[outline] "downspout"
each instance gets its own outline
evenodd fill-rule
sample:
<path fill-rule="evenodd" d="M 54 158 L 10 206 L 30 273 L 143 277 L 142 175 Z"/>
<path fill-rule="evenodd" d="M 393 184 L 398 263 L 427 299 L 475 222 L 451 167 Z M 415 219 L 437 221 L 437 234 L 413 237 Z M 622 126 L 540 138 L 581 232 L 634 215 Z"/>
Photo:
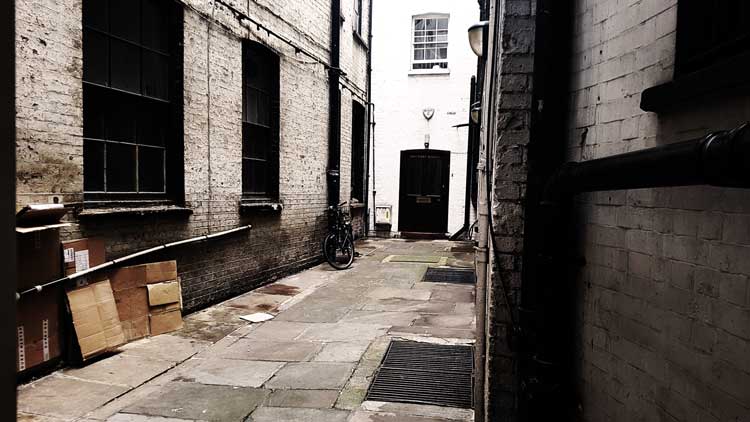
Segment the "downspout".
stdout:
<path fill-rule="evenodd" d="M 526 420 L 533 421 L 554 419 L 567 414 L 571 403 L 561 402 L 560 397 L 565 388 L 564 370 L 570 363 L 560 358 L 559 347 L 573 336 L 569 329 L 555 311 L 560 305 L 560 290 L 564 285 L 560 279 L 560 269 L 569 258 L 564 254 L 570 247 L 564 234 L 564 204 L 578 193 L 600 191 L 702 185 L 750 189 L 750 130 L 746 124 L 733 130 L 716 132 L 701 138 L 583 162 L 571 162 L 563 164 L 545 186 L 541 199 L 540 210 L 543 227 L 539 240 L 540 252 L 530 264 L 542 268 L 534 282 L 536 288 L 529 290 L 525 302 L 536 306 L 531 311 L 532 323 L 524 327 L 522 334 L 529 346 L 530 370 L 521 375 L 528 391 Z"/>
<path fill-rule="evenodd" d="M 341 95 L 339 87 L 341 71 L 340 66 L 340 47 L 341 15 L 340 0 L 331 0 L 331 27 L 330 50 L 329 87 L 329 152 L 327 176 L 328 188 L 328 205 L 336 207 L 340 199 L 340 163 L 341 107 Z"/>
<path fill-rule="evenodd" d="M 367 89 L 367 139 L 366 146 L 365 169 L 364 203 L 365 215 L 364 214 L 365 221 L 364 236 L 368 238 L 370 230 L 370 217 L 369 198 L 368 191 L 369 187 L 370 157 L 370 148 L 372 133 L 371 124 L 374 120 L 372 115 L 374 111 L 374 107 L 371 94 L 372 84 L 371 78 L 372 74 L 372 6 L 373 0 L 368 0 L 368 33 L 367 52 L 366 67 Z"/>
<path fill-rule="evenodd" d="M 488 191 L 486 184 L 491 141 L 492 103 L 494 85 L 492 76 L 496 65 L 494 58 L 499 23 L 494 15 L 488 24 L 489 33 L 483 37 L 482 56 L 478 67 L 482 67 L 482 87 L 480 127 L 479 136 L 477 140 L 480 144 L 476 178 L 478 189 L 477 207 L 478 229 L 478 239 L 475 256 L 476 280 L 475 304 L 476 314 L 476 339 L 474 357 L 474 422 L 484 422 L 487 408 L 486 379 L 486 367 L 487 345 L 486 341 L 487 295 L 488 279 L 490 275 L 489 266 L 489 214 L 490 200 L 487 195 Z M 490 16 L 497 6 L 496 1 L 486 0 L 482 5 L 481 18 L 485 19 Z M 489 45 L 490 36 L 494 42 Z M 486 2 L 490 2 L 489 8 Z"/>

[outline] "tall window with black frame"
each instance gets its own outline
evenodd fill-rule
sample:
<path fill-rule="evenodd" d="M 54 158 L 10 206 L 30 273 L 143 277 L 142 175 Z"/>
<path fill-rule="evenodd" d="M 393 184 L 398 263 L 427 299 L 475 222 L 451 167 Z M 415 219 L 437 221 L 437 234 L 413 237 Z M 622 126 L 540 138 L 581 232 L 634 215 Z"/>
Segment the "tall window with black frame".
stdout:
<path fill-rule="evenodd" d="M 170 0 L 83 0 L 83 92 L 84 134 L 84 192 L 86 200 L 141 199 L 173 199 L 173 194 L 181 188 L 179 181 L 182 174 L 181 115 L 181 51 L 182 23 L 181 8 Z"/>
<path fill-rule="evenodd" d="M 245 41 L 243 45 L 243 99 L 242 120 L 243 132 L 242 163 L 242 183 L 243 199 L 251 201 L 278 201 L 279 182 L 279 57 L 267 47 L 255 42 Z"/>

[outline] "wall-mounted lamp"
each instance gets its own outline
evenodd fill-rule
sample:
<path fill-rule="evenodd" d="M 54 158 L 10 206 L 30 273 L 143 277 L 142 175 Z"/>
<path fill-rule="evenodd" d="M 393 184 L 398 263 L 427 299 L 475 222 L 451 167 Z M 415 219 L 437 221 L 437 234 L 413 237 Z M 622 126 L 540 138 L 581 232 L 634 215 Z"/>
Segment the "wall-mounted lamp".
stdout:
<path fill-rule="evenodd" d="M 481 107 L 481 103 L 478 101 L 471 105 L 470 113 L 470 117 L 471 121 L 475 124 L 478 124 L 480 119 Z"/>
<path fill-rule="evenodd" d="M 482 57 L 488 29 L 489 21 L 481 21 L 469 27 L 468 31 L 469 41 L 471 47 L 473 51 L 478 57 Z"/>
<path fill-rule="evenodd" d="M 430 136 L 429 134 L 425 134 L 424 139 L 424 145 L 425 149 L 429 149 L 430 143 Z"/>

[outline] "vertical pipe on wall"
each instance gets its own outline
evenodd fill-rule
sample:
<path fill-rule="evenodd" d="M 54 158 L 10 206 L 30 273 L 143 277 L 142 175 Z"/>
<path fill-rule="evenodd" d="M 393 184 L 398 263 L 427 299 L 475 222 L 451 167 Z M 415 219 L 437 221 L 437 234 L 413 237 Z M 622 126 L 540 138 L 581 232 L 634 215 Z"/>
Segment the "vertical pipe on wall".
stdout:
<path fill-rule="evenodd" d="M 331 0 L 331 27 L 330 50 L 329 85 L 329 155 L 327 175 L 328 187 L 328 206 L 338 206 L 340 196 L 340 146 L 341 124 L 341 95 L 339 87 L 341 70 L 340 65 L 340 45 L 341 17 L 340 0 Z"/>
<path fill-rule="evenodd" d="M 372 86 L 372 6 L 373 0 L 368 0 L 368 24 L 367 29 L 368 33 L 366 66 L 367 90 L 367 134 L 365 162 L 364 207 L 365 212 L 364 219 L 364 236 L 369 236 L 370 224 L 370 213 L 368 189 L 369 189 L 370 155 L 370 147 L 372 135 L 371 122 L 374 120 L 372 114 L 375 106 L 371 104 L 372 98 L 371 92 Z"/>
<path fill-rule="evenodd" d="M 16 292 L 15 221 L 15 145 L 15 1 L 1 1 L 0 10 L 0 51 L 5 59 L 0 60 L 0 97 L 5 99 L 0 104 L 0 138 L 4 139 L 3 150 L 2 180 L 0 183 L 2 187 L 2 232 L 5 245 L 4 253 L 0 255 L 0 264 L 4 270 L 4 276 L 0 298 L 0 349 L 0 372 L 0 420 L 16 420 L 16 352 L 15 348 L 16 312 Z"/>

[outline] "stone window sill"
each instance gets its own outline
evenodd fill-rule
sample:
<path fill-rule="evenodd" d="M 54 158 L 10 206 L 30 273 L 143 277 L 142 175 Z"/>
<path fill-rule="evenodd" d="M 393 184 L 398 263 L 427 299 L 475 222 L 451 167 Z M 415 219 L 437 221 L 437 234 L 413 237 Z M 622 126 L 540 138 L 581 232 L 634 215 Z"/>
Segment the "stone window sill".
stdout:
<path fill-rule="evenodd" d="M 359 44 L 366 50 L 370 49 L 367 43 L 367 42 L 360 34 L 355 31 L 353 31 L 353 36 L 355 40 Z"/>
<path fill-rule="evenodd" d="M 266 200 L 241 200 L 239 206 L 241 212 L 259 211 L 282 212 L 284 205 L 278 201 Z"/>
<path fill-rule="evenodd" d="M 710 98 L 720 98 L 727 95 L 743 94 L 750 91 L 750 77 L 747 70 L 750 65 L 750 53 L 746 53 L 718 63 L 712 66 L 692 73 L 679 76 L 672 81 L 646 89 L 642 93 L 640 106 L 642 110 L 650 112 L 666 112 L 685 105 L 697 104 Z"/>
<path fill-rule="evenodd" d="M 450 75 L 450 69 L 445 69 L 441 68 L 439 69 L 424 69 L 410 70 L 408 73 L 409 76 L 418 76 L 439 75 Z"/>
<path fill-rule="evenodd" d="M 89 205 L 84 203 L 84 209 L 77 214 L 78 217 L 84 219 L 100 217 L 125 217 L 136 216 L 159 215 L 190 216 L 193 212 L 192 209 L 171 204 L 135 205 L 130 205 L 119 203 L 97 203 Z"/>

